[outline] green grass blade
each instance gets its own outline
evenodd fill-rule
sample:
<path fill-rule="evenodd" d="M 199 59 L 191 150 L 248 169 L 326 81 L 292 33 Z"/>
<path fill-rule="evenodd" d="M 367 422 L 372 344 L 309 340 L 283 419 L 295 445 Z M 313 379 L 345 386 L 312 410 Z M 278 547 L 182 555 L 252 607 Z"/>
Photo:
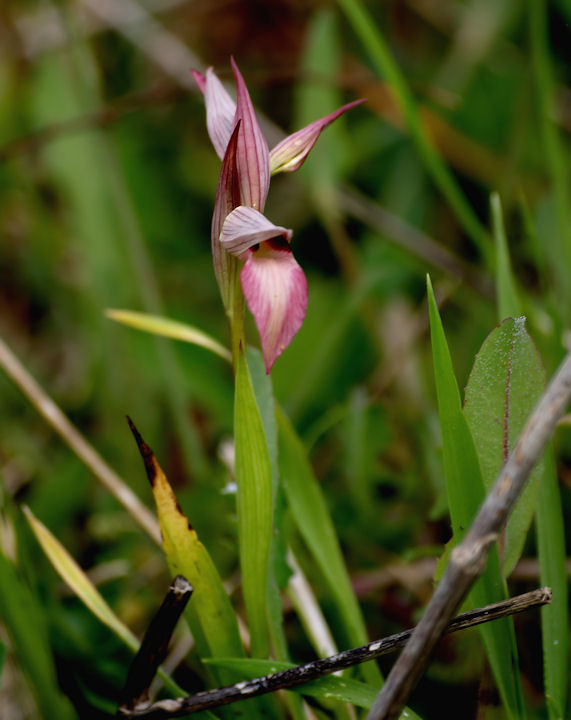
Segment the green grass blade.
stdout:
<path fill-rule="evenodd" d="M 231 354 L 227 348 L 203 331 L 191 325 L 165 317 L 141 312 L 117 309 L 108 309 L 105 313 L 108 318 L 125 325 L 148 333 L 193 344 L 211 351 L 231 363 Z"/>
<path fill-rule="evenodd" d="M 541 610 L 542 635 L 544 666 L 544 679 L 548 710 L 550 720 L 559 720 L 565 717 L 568 671 L 568 630 L 569 626 L 568 613 L 568 593 L 566 567 L 565 537 L 561 499 L 557 478 L 553 447 L 549 445 L 545 455 L 543 472 L 540 483 L 536 513 L 536 525 L 541 583 L 552 588 L 553 594 L 552 603 Z"/>
<path fill-rule="evenodd" d="M 286 558 L 287 552 L 281 520 L 283 513 L 275 509 L 284 505 L 277 501 L 279 476 L 278 462 L 277 425 L 271 376 L 266 373 L 263 357 L 259 350 L 248 346 L 246 353 L 247 362 L 258 407 L 263 425 L 270 462 L 272 478 L 272 497 L 274 530 L 271 541 L 268 580 L 268 624 L 271 642 L 272 656 L 281 661 L 289 661 L 290 657 L 284 628 L 283 605 L 281 594 L 284 574 L 290 572 Z M 288 696 L 288 709 L 294 720 L 301 720 L 305 717 L 300 698 L 296 696 Z"/>
<path fill-rule="evenodd" d="M 5 664 L 6 654 L 6 646 L 0 639 L 0 691 L 2 687 L 2 678 Z"/>
<path fill-rule="evenodd" d="M 23 511 L 37 540 L 56 571 L 65 582 L 99 620 L 109 628 L 129 647 L 136 652 L 139 646 L 139 642 L 136 636 L 120 621 L 88 577 L 63 546 L 45 526 L 33 514 L 29 508 L 23 506 Z"/>
<path fill-rule="evenodd" d="M 469 527 L 484 498 L 484 487 L 479 461 L 467 421 L 462 411 L 460 396 L 451 358 L 430 280 L 427 277 L 427 285 L 430 319 L 430 327 L 436 387 L 442 436 L 444 471 L 455 543 L 459 542 Z M 480 630 L 489 660 L 506 710 L 511 718 L 521 718 L 525 716 L 518 671 L 517 651 L 512 619 L 510 618 L 496 622 L 493 628 L 484 626 Z M 488 558 L 487 568 L 470 593 L 470 603 L 474 606 L 496 602 L 505 598 L 505 589 L 496 549 L 492 548 Z"/>
<path fill-rule="evenodd" d="M 496 192 L 491 195 L 490 203 L 494 240 L 496 252 L 496 285 L 499 321 L 509 317 L 515 318 L 521 315 L 520 305 L 511 268 L 508 246 L 504 227 L 500 197 Z"/>
<path fill-rule="evenodd" d="M 290 422 L 281 409 L 277 408 L 279 436 L 279 461 L 281 478 L 289 505 L 300 532 L 327 582 L 342 622 L 345 634 L 350 643 L 354 645 L 362 645 L 368 641 L 367 631 L 346 569 L 338 539 L 326 504 L 306 454 L 305 449 Z M 364 675 L 368 681 L 378 687 L 382 681 L 378 668 L 374 663 L 367 663 L 362 666 Z"/>
<path fill-rule="evenodd" d="M 569 176 L 568 150 L 562 142 L 556 119 L 556 91 L 551 64 L 548 42 L 548 28 L 547 3 L 543 0 L 527 0 L 527 13 L 531 50 L 531 57 L 539 115 L 541 139 L 548 170 L 552 178 L 557 220 L 557 232 L 551 237 L 545 239 L 551 249 L 549 253 L 552 263 L 552 279 L 558 290 L 558 307 L 563 321 L 569 323 L 571 308 L 571 212 L 569 208 L 569 199 L 571 190 Z"/>
<path fill-rule="evenodd" d="M 234 419 L 235 445 L 235 470 L 238 489 L 237 496 L 239 546 L 243 593 L 251 636 L 251 653 L 257 657 L 267 657 L 269 650 L 268 629 L 267 625 L 270 547 L 272 535 L 273 515 L 272 490 L 272 469 L 262 419 L 255 395 L 244 351 L 241 348 L 237 356 Z"/>
<path fill-rule="evenodd" d="M 424 126 L 415 101 L 404 76 L 391 53 L 388 46 L 373 20 L 359 0 L 338 0 L 340 6 L 347 16 L 356 34 L 369 54 L 380 77 L 386 79 L 393 91 L 403 113 L 412 138 L 428 172 L 437 186 L 446 198 L 463 227 L 489 264 L 492 264 L 491 242 L 487 232 L 480 222 L 453 176 L 435 149 Z"/>
<path fill-rule="evenodd" d="M 509 317 L 490 333 L 484 342 L 476 358 L 466 387 L 464 411 L 478 454 L 485 490 L 489 491 L 516 443 L 523 427 L 543 391 L 545 383 L 544 369 L 536 348 L 525 327 L 525 318 L 514 319 Z M 505 578 L 509 576 L 522 553 L 523 547 L 535 510 L 538 486 L 543 470 L 540 462 L 532 472 L 524 490 L 510 516 L 505 530 L 503 542 L 503 570 Z"/>
<path fill-rule="evenodd" d="M 55 717 L 70 720 L 75 717 L 72 707 L 58 687 L 56 670 L 50 648 L 44 612 L 39 601 L 22 581 L 15 568 L 0 550 L 0 618 L 11 639 L 15 654 L 28 679 L 33 694 L 37 702 L 38 716 L 47 720 Z"/>
<path fill-rule="evenodd" d="M 58 574 L 77 596 L 96 617 L 119 637 L 133 652 L 137 652 L 140 644 L 138 639 L 126 625 L 119 619 L 81 568 L 57 539 L 33 514 L 29 508 L 24 506 L 23 510 L 30 526 L 39 544 Z M 169 676 L 159 669 L 158 673 L 169 692 L 176 696 L 185 693 Z"/>

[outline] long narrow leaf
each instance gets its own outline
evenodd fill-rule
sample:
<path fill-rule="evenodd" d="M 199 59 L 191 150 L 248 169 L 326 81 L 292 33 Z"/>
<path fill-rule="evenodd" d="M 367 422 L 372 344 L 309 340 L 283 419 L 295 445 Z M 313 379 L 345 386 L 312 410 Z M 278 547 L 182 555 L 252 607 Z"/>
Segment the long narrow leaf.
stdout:
<path fill-rule="evenodd" d="M 281 409 L 277 408 L 279 435 L 279 460 L 281 477 L 288 501 L 298 528 L 327 582 L 348 639 L 353 645 L 361 645 L 368 641 L 366 629 L 345 565 L 335 530 L 326 504 L 309 462 L 303 445 L 288 419 Z M 378 668 L 372 663 L 367 663 L 363 666 L 363 673 L 367 680 L 378 687 L 382 681 Z"/>
<path fill-rule="evenodd" d="M 541 615 L 545 689 L 550 720 L 559 720 L 564 717 L 567 693 L 568 651 L 568 590 L 565 571 L 566 553 L 563 513 L 557 478 L 553 446 L 549 444 L 545 453 L 542 467 L 539 472 L 539 489 L 536 507 L 536 529 L 541 583 L 552 588 L 553 594 L 552 604 L 541 609 Z M 497 254 L 497 281 L 499 315 L 518 317 L 522 312 L 512 276 L 507 243 L 504 232 L 499 198 L 493 194 L 491 203 Z M 528 230 L 534 241 L 534 246 L 538 246 L 534 228 L 525 203 L 522 209 Z M 542 253 L 537 252 L 537 262 L 543 262 Z M 537 374 L 532 372 L 529 376 L 530 382 Z M 527 390 L 527 373 L 523 380 Z"/>
<path fill-rule="evenodd" d="M 561 720 L 565 715 L 568 675 L 568 648 L 569 644 L 568 595 L 566 564 L 565 537 L 561 499 L 557 478 L 553 447 L 549 445 L 545 454 L 543 474 L 540 482 L 536 515 L 536 523 L 541 583 L 552 588 L 553 596 L 552 603 L 541 610 L 545 687 L 549 716 L 550 720 Z"/>
<path fill-rule="evenodd" d="M 137 637 L 120 621 L 88 577 L 63 546 L 43 524 L 36 518 L 28 507 L 23 507 L 23 511 L 38 542 L 59 575 L 95 616 L 109 628 L 129 647 L 136 652 L 140 644 Z"/>
<path fill-rule="evenodd" d="M 337 0 L 352 25 L 355 32 L 372 60 L 378 74 L 389 83 L 406 120 L 411 136 L 428 171 L 439 188 L 450 204 L 463 227 L 486 259 L 490 260 L 491 243 L 489 237 L 453 176 L 437 152 L 425 128 L 413 97 L 405 78 L 378 28 L 359 0 Z"/>
<path fill-rule="evenodd" d="M 228 349 L 206 333 L 195 327 L 166 317 L 135 311 L 116 309 L 108 309 L 105 314 L 108 318 L 125 325 L 148 333 L 181 341 L 198 346 L 211 351 L 227 361 L 231 362 L 231 355 Z"/>
<path fill-rule="evenodd" d="M 29 508 L 24 507 L 23 511 L 38 542 L 58 574 L 77 596 L 96 617 L 119 637 L 129 648 L 135 652 L 139 649 L 139 641 L 129 628 L 119 619 L 81 568 L 62 545 L 43 524 L 33 514 Z M 173 695 L 185 694 L 183 690 L 160 669 L 159 674 L 166 686 Z"/>
<path fill-rule="evenodd" d="M 447 343 L 429 277 L 427 279 L 431 337 L 436 387 L 442 436 L 444 471 L 455 543 L 460 540 L 469 527 L 484 497 L 484 488 L 479 461 L 467 421 L 462 411 L 460 396 Z M 518 719 L 525 715 L 519 681 L 517 655 L 512 618 L 498 621 L 493 628 L 481 627 L 481 632 L 486 651 L 507 712 L 511 718 Z M 504 599 L 505 591 L 495 547 L 490 553 L 486 570 L 470 592 L 470 604 L 483 605 Z"/>
<path fill-rule="evenodd" d="M 504 226 L 500 199 L 498 193 L 493 193 L 490 200 L 494 242 L 496 251 L 496 285 L 498 305 L 498 318 L 500 322 L 508 317 L 518 317 L 521 313 L 520 306 L 511 267 L 507 242 Z"/>
<path fill-rule="evenodd" d="M 267 623 L 269 564 L 273 520 L 272 489 L 272 470 L 261 416 L 256 400 L 244 351 L 241 347 L 237 357 L 234 418 L 235 436 L 235 470 L 238 489 L 237 500 L 239 544 L 243 591 L 251 637 L 251 651 L 255 657 L 267 657 L 269 648 Z"/>

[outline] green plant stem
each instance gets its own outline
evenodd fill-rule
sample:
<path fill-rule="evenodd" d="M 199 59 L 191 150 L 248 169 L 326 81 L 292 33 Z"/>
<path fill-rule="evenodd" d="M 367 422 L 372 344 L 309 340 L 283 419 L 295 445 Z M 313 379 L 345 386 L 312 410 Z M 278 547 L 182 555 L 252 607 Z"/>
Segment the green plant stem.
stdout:
<path fill-rule="evenodd" d="M 450 204 L 463 228 L 481 253 L 489 267 L 493 267 L 494 261 L 490 236 L 477 217 L 450 171 L 436 151 L 423 123 L 415 101 L 404 77 L 381 34 L 359 0 L 338 0 L 339 4 L 351 23 L 355 32 L 368 52 L 379 75 L 386 78 L 394 93 L 404 116 L 413 140 L 430 176 Z"/>
<path fill-rule="evenodd" d="M 232 256 L 230 266 L 230 289 L 229 294 L 230 302 L 226 313 L 228 318 L 230 331 L 232 362 L 235 374 L 237 366 L 238 356 L 241 348 L 245 352 L 246 345 L 245 338 L 245 326 L 244 322 L 245 308 L 245 303 L 239 276 L 239 267 L 238 260 Z"/>

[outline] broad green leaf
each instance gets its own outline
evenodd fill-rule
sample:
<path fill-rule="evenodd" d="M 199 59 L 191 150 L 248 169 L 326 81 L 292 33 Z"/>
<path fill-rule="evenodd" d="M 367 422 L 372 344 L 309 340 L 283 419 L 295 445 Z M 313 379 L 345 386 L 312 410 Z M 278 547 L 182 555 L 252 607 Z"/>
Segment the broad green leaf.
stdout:
<path fill-rule="evenodd" d="M 193 344 L 211 351 L 231 363 L 231 355 L 230 351 L 209 335 L 196 327 L 161 316 L 141 312 L 116 309 L 108 309 L 105 314 L 109 318 L 130 327 L 149 333 Z"/>
<path fill-rule="evenodd" d="M 493 231 L 496 254 L 496 286 L 499 320 L 500 322 L 508 317 L 518 317 L 521 313 L 510 262 L 509 254 L 502 214 L 501 202 L 498 193 L 492 193 L 490 201 Z"/>
<path fill-rule="evenodd" d="M 566 704 L 568 671 L 568 594 L 566 564 L 565 537 L 561 499 L 557 478 L 555 460 L 552 446 L 548 445 L 544 460 L 543 473 L 540 480 L 536 515 L 536 524 L 541 584 L 552 588 L 553 596 L 552 603 L 541 609 L 545 686 L 549 716 L 550 720 L 561 720 L 564 716 Z"/>
<path fill-rule="evenodd" d="M 17 658 L 29 681 L 30 687 L 37 701 L 38 717 L 50 720 L 55 717 L 65 720 L 70 720 L 76 716 L 69 702 L 58 687 L 57 675 L 49 644 L 45 615 L 39 601 L 22 581 L 14 567 L 0 550 L 0 618 L 10 637 Z"/>
<path fill-rule="evenodd" d="M 267 657 L 269 648 L 267 623 L 268 609 L 269 565 L 273 520 L 272 483 L 272 469 L 262 420 L 254 392 L 244 351 L 242 347 L 237 355 L 235 389 L 234 423 L 235 441 L 235 470 L 237 486 L 237 504 L 240 562 L 242 574 L 242 587 L 250 631 L 252 655 L 259 657 Z"/>
<path fill-rule="evenodd" d="M 552 588 L 553 594 L 552 603 L 541 609 L 544 679 L 548 711 L 550 720 L 560 720 L 564 715 L 566 704 L 568 668 L 568 591 L 566 575 L 566 548 L 561 499 L 558 485 L 553 447 L 549 444 L 544 456 L 542 472 L 539 476 L 539 489 L 535 513 L 537 542 L 540 565 L 540 575 L 541 583 Z M 531 239 L 535 252 L 536 264 L 544 276 L 548 275 L 542 250 L 526 203 L 522 199 L 522 213 L 527 232 Z M 544 293 L 555 317 L 551 286 Z M 514 317 L 522 314 L 518 306 L 513 313 Z"/>
<path fill-rule="evenodd" d="M 345 634 L 353 646 L 368 643 L 367 631 L 344 562 L 338 539 L 326 504 L 306 454 L 305 449 L 290 422 L 281 409 L 277 407 L 280 475 L 293 516 L 301 534 L 327 582 L 343 625 Z M 370 683 L 378 687 L 382 680 L 376 664 L 368 662 L 362 666 L 363 674 Z"/>
<path fill-rule="evenodd" d="M 170 572 L 173 576 L 180 574 L 187 578 L 194 590 L 187 614 L 201 656 L 240 656 L 244 654 L 232 605 L 211 557 L 180 507 L 173 491 L 153 452 L 144 441 L 132 423 L 129 424 L 137 442 L 153 492 L 161 533 L 163 546 Z"/>
<path fill-rule="evenodd" d="M 449 507 L 455 542 L 459 542 L 471 524 L 484 498 L 484 486 L 479 461 L 467 421 L 462 411 L 460 396 L 450 354 L 429 277 L 427 278 L 431 338 L 435 378 L 442 437 L 444 471 L 449 503 Z M 510 717 L 519 719 L 525 716 L 518 671 L 517 650 L 512 618 L 495 622 L 493 628 L 483 624 L 480 629 L 487 655 L 506 709 Z M 469 602 L 474 607 L 484 605 L 504 599 L 506 594 L 495 546 L 489 553 L 486 570 L 470 591 Z"/>
<path fill-rule="evenodd" d="M 350 703 L 359 707 L 369 708 L 373 705 L 378 693 L 378 689 L 364 683 L 339 677 L 334 675 L 328 676 L 311 681 L 302 685 L 291 688 L 291 691 L 323 700 L 334 700 Z M 253 679 L 269 674 L 296 667 L 295 664 L 268 660 L 246 659 L 229 659 L 208 660 L 208 664 L 227 669 L 235 673 L 237 678 Z M 404 710 L 400 718 L 409 718 L 413 720 L 419 716 L 409 710 Z"/>
<path fill-rule="evenodd" d="M 544 369 L 535 346 L 525 328 L 525 317 L 516 319 L 508 318 L 492 331 L 483 344 L 476 358 L 466 387 L 464 411 L 478 454 L 485 490 L 489 491 L 517 441 L 524 425 L 542 393 L 545 383 Z M 543 472 L 542 463 L 538 463 L 532 472 L 524 491 L 511 514 L 506 527 L 503 544 L 503 573 L 506 578 L 511 573 L 521 554 L 527 533 L 531 524 L 535 507 L 539 480 Z"/>

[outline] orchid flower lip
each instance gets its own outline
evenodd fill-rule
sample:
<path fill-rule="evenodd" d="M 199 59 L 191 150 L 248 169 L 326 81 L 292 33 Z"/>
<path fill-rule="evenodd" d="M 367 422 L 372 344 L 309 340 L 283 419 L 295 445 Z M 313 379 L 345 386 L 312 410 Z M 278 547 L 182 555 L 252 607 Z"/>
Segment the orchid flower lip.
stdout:
<path fill-rule="evenodd" d="M 240 275 L 241 282 L 247 304 L 254 318 L 260 335 L 267 374 L 279 356 L 294 338 L 304 321 L 308 299 L 307 281 L 301 268 L 296 261 L 288 244 L 281 238 L 277 243 L 274 238 L 261 244 L 258 251 L 249 251 Z"/>
<path fill-rule="evenodd" d="M 246 206 L 239 206 L 226 216 L 219 237 L 220 244 L 230 253 L 244 259 L 244 253 L 255 246 L 281 237 L 288 245 L 292 236 L 292 231 L 284 227 L 275 225 L 259 212 L 253 208 Z"/>

